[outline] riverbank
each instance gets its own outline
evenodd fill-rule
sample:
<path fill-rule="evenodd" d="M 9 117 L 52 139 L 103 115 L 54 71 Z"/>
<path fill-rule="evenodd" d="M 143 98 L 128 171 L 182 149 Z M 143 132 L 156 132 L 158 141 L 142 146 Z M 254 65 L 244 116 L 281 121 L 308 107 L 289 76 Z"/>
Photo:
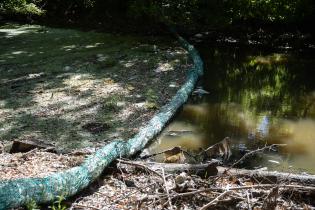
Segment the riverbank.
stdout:
<path fill-rule="evenodd" d="M 102 146 L 114 139 L 126 139 L 137 133 L 138 129 L 163 105 L 167 103 L 176 92 L 185 78 L 185 72 L 190 66 L 190 62 L 186 53 L 177 43 L 162 38 L 122 36 L 109 34 L 50 28 L 37 25 L 29 25 L 7 24 L 0 27 L 1 36 L 0 67 L 1 72 L 0 101 L 1 126 L 0 135 L 1 142 L 5 144 L 14 140 L 23 140 L 42 141 L 66 151 L 73 149 Z"/>
<path fill-rule="evenodd" d="M 284 185 L 276 182 L 262 187 L 258 181 L 251 177 L 221 176 L 207 178 L 207 174 L 187 174 L 183 173 L 179 174 L 167 173 L 163 170 L 159 171 L 146 166 L 140 166 L 145 172 L 122 166 L 123 162 L 121 160 L 120 163 L 109 168 L 104 176 L 100 178 L 88 189 L 71 200 L 64 201 L 62 205 L 66 205 L 71 209 L 122 209 L 147 207 L 149 209 L 162 209 L 167 208 L 171 209 L 175 206 L 182 208 L 196 208 L 215 205 L 216 208 L 224 208 L 234 206 L 238 208 L 262 208 L 266 205 L 270 207 L 276 204 L 279 207 L 291 207 L 298 208 L 303 207 L 308 208 L 313 202 L 293 197 L 287 198 L 286 195 L 297 191 L 303 195 L 302 191 L 309 190 L 312 192 L 313 188 L 307 188 L 289 183 Z M 24 154 L 19 154 L 18 161 L 9 161 L 5 163 L 6 167 L 16 167 L 20 172 L 29 170 L 33 172 L 37 169 L 32 167 L 36 166 L 39 172 L 46 170 L 37 166 L 48 164 L 58 169 L 54 171 L 63 170 L 80 164 L 84 156 L 94 152 L 87 149 L 73 151 L 68 155 L 59 155 L 48 153 L 44 151 L 33 150 Z M 281 196 L 276 195 L 272 192 L 278 192 L 276 188 L 281 189 Z M 29 166 L 25 165 L 21 168 L 15 166 L 29 162 Z M 193 199 L 185 199 L 186 192 Z M 44 176 L 47 174 L 35 174 L 30 176 Z M 277 199 L 277 203 L 271 201 Z M 220 200 L 219 205 L 215 202 Z M 130 163 L 132 165 L 131 161 L 125 161 Z M 30 177 L 28 175 L 21 177 Z"/>
<path fill-rule="evenodd" d="M 50 173 L 66 169 L 80 164 L 86 155 L 93 153 L 97 149 L 117 139 L 129 139 L 165 104 L 171 99 L 185 80 L 186 70 L 191 67 L 191 63 L 185 50 L 175 41 L 171 41 L 162 37 L 134 36 L 128 36 L 52 28 L 36 25 L 11 24 L 3 24 L 0 28 L 0 45 L 3 46 L 0 51 L 0 70 L 1 74 L 0 87 L 0 140 L 1 158 L 3 162 L 0 175 L 1 179 L 9 179 L 26 177 L 45 176 Z M 12 142 L 29 142 L 46 146 L 54 149 L 58 154 L 52 154 L 46 151 L 35 150 L 25 154 L 21 153 L 12 154 Z"/>
<path fill-rule="evenodd" d="M 43 179 L 23 179 L 17 180 L 14 182 L 8 181 L 4 181 L 1 183 L 2 193 L 2 202 L 1 208 L 10 207 L 16 207 L 20 205 L 26 205 L 28 209 L 35 209 L 34 205 L 34 201 L 39 203 L 52 201 L 58 195 L 69 197 L 75 194 L 86 187 L 99 176 L 104 169 L 110 162 L 119 157 L 128 155 L 129 156 L 141 151 L 148 142 L 151 139 L 160 132 L 165 125 L 188 98 L 189 94 L 193 91 L 199 76 L 203 74 L 203 63 L 194 47 L 190 45 L 185 40 L 178 36 L 178 40 L 181 44 L 189 53 L 190 58 L 193 60 L 194 66 L 190 68 L 190 73 L 187 77 L 185 82 L 170 101 L 150 120 L 146 126 L 142 127 L 138 134 L 134 137 L 125 142 L 118 140 L 112 142 L 103 147 L 90 157 L 81 165 L 66 171 L 48 176 Z M 15 182 L 18 182 L 22 188 L 18 188 L 18 192 L 15 192 L 16 188 Z M 11 198 L 16 196 L 20 198 L 16 200 L 6 200 L 5 197 Z M 10 151 L 15 150 L 17 145 L 15 141 Z M 26 198 L 24 194 L 29 190 L 32 190 Z M 79 177 L 74 179 L 69 180 L 70 177 L 76 176 L 79 175 Z M 36 199 L 28 202 L 29 197 Z M 26 191 L 22 194 L 23 189 L 23 186 Z M 50 191 L 53 185 L 54 190 Z M 48 152 L 48 148 L 44 150 Z M 79 181 L 83 181 L 79 185 Z"/>

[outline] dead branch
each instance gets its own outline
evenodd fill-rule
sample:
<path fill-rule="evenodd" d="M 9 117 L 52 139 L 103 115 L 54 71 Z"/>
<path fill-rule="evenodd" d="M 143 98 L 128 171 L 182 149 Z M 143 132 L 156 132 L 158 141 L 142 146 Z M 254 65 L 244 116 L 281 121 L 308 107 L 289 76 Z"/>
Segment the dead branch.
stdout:
<path fill-rule="evenodd" d="M 198 190 L 196 190 L 188 192 L 175 194 L 172 198 L 172 199 L 180 197 L 184 197 L 193 195 L 201 193 L 216 191 L 226 191 L 226 190 L 230 191 L 234 191 L 252 189 L 268 189 L 277 187 L 280 189 L 291 189 L 300 190 L 315 191 L 315 187 L 312 187 L 300 185 L 291 185 L 271 184 L 260 184 L 258 185 L 242 186 L 238 187 L 222 188 L 218 187 L 214 187 Z"/>
<path fill-rule="evenodd" d="M 130 161 L 119 159 L 116 160 L 120 162 L 119 163 L 130 165 L 137 167 L 139 167 L 143 169 L 151 172 L 159 177 L 163 180 L 163 176 L 157 172 L 146 165 L 142 164 L 145 162 L 142 162 Z"/>
<path fill-rule="evenodd" d="M 234 176 L 244 176 L 253 177 L 257 180 L 264 182 L 267 180 L 274 183 L 278 183 L 282 181 L 294 182 L 302 184 L 315 185 L 315 175 L 304 175 L 288 173 L 274 171 L 254 170 L 241 169 L 233 168 L 228 168 L 219 166 L 217 167 L 219 174 L 226 174 Z"/>
<path fill-rule="evenodd" d="M 262 209 L 266 209 L 264 210 L 271 209 L 275 209 L 277 205 L 277 199 L 279 195 L 279 188 L 277 187 L 273 187 L 275 188 L 272 188 L 267 196 L 264 200 L 262 207 Z"/>
<path fill-rule="evenodd" d="M 165 172 L 163 168 L 161 168 L 163 177 L 164 185 L 165 190 L 166 190 L 168 201 L 169 204 L 171 209 L 173 210 L 173 207 L 169 192 L 169 188 L 168 190 L 166 179 L 165 176 Z"/>
<path fill-rule="evenodd" d="M 218 172 L 216 168 L 217 164 L 218 166 L 219 161 L 215 160 L 212 161 L 207 163 L 201 164 L 187 164 L 167 163 L 148 162 L 138 161 L 124 161 L 120 163 L 123 163 L 140 167 L 148 169 L 157 173 L 156 171 L 161 170 L 161 168 L 163 168 L 165 172 L 172 173 L 187 171 L 188 172 L 197 173 L 202 171 L 206 171 L 209 175 L 216 175 Z"/>
<path fill-rule="evenodd" d="M 245 176 L 252 177 L 263 182 L 266 182 L 266 180 L 273 181 L 271 182 L 276 183 L 282 181 L 294 182 L 302 184 L 315 185 L 315 175 L 305 175 L 295 174 L 280 172 L 273 171 L 253 170 L 230 168 L 225 167 L 217 166 L 218 162 L 214 161 L 209 163 L 201 164 L 184 164 L 162 163 L 151 162 L 131 161 L 125 161 L 121 162 L 124 163 L 144 168 L 156 174 L 159 174 L 159 177 L 164 178 L 156 171 L 162 168 L 167 172 L 172 173 L 186 171 L 193 172 L 195 173 L 199 171 L 205 171 L 208 173 L 214 173 L 213 168 L 217 170 L 214 175 L 226 175 L 226 174 L 234 176 Z M 211 168 L 212 171 L 207 170 Z"/>
<path fill-rule="evenodd" d="M 244 160 L 248 157 L 256 153 L 262 152 L 266 150 L 270 150 L 274 149 L 274 147 L 282 146 L 286 146 L 286 144 L 273 144 L 271 145 L 262 147 L 264 148 L 259 148 L 255 150 L 251 151 L 247 153 L 243 156 L 237 161 L 230 166 L 227 170 L 227 171 L 232 168 L 233 168 Z"/>

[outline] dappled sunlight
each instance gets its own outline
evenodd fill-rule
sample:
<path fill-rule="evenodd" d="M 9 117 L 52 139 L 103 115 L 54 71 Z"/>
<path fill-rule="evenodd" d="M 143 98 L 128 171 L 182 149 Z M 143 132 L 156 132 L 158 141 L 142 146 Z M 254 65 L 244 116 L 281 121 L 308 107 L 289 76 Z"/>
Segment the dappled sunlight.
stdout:
<path fill-rule="evenodd" d="M 135 111 L 139 111 L 141 108 L 142 107 L 132 106 L 127 106 L 129 105 L 125 102 L 121 101 L 117 102 L 116 104 L 119 108 L 120 110 L 117 116 L 119 120 L 123 121 L 123 120 L 128 118 L 133 114 L 134 114 Z"/>
<path fill-rule="evenodd" d="M 187 55 L 188 54 L 187 51 L 180 49 L 182 48 L 178 48 L 175 50 L 167 50 L 168 55 L 172 56 L 181 55 Z"/>
<path fill-rule="evenodd" d="M 131 60 L 121 60 L 119 63 L 123 65 L 123 66 L 127 68 L 131 68 L 132 67 L 138 63 L 139 63 L 139 59 L 137 58 L 135 58 Z"/>
<path fill-rule="evenodd" d="M 163 72 L 169 71 L 173 71 L 174 69 L 174 67 L 169 63 L 159 63 L 158 66 L 154 71 L 158 73 Z"/>
<path fill-rule="evenodd" d="M 86 49 L 96 48 L 102 46 L 100 45 L 104 45 L 104 43 L 101 43 L 97 42 L 95 43 L 86 45 L 82 46 L 83 45 L 74 45 L 76 44 L 71 45 L 63 46 L 59 49 L 67 51 L 77 50 L 81 50 L 85 48 Z"/>
<path fill-rule="evenodd" d="M 0 80 L 1 84 L 6 84 L 12 82 L 16 82 L 21 81 L 30 80 L 38 78 L 42 76 L 44 76 L 45 73 L 43 72 L 38 72 L 40 73 L 28 74 L 26 76 L 16 77 L 13 79 L 9 79 L 5 78 Z"/>
<path fill-rule="evenodd" d="M 183 49 L 175 47 L 176 43 L 165 43 L 161 41 L 161 46 L 169 46 L 163 49 L 148 37 L 128 37 L 90 32 L 40 27 L 35 27 L 31 33 L 19 33 L 7 40 L 0 39 L 0 61 L 0 74 L 0 116 L 0 139 L 6 142 L 18 139 L 36 139 L 51 143 L 65 150 L 89 146 L 97 147 L 106 143 L 114 138 L 126 139 L 134 135 L 143 124 L 152 117 L 159 107 L 167 102 L 177 89 L 173 88 L 167 91 L 168 84 L 175 83 L 181 84 L 185 76 L 186 66 L 188 69 L 187 59 Z M 154 67 L 167 62 L 177 63 L 173 67 L 173 71 L 166 71 L 161 74 L 154 73 Z M 179 52 L 171 55 L 172 49 Z M 24 30 L 27 26 L 20 26 Z M 19 27 L 13 29 L 19 31 Z M 142 78 L 146 78 L 145 84 Z"/>
<path fill-rule="evenodd" d="M 78 47 L 76 46 L 78 45 L 71 45 L 67 46 L 63 46 L 60 48 L 66 51 L 70 51 Z"/>
<path fill-rule="evenodd" d="M 17 55 L 28 53 L 25 51 L 15 51 L 10 54 Z"/>
<path fill-rule="evenodd" d="M 35 25 L 26 25 L 21 27 L 15 28 L 0 28 L 0 33 L 4 33 L 5 34 L 4 37 L 7 38 L 12 38 L 16 36 L 23 35 L 21 34 L 33 33 L 37 31 L 37 30 L 41 28 L 41 26 Z"/>
<path fill-rule="evenodd" d="M 95 48 L 99 46 L 105 44 L 103 43 L 93 43 L 95 44 L 90 44 L 85 46 L 86 49 Z"/>

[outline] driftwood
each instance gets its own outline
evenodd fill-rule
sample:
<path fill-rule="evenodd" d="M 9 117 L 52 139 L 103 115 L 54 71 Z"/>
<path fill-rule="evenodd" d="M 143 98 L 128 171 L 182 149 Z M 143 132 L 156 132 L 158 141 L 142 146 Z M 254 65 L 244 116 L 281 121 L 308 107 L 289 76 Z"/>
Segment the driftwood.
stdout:
<path fill-rule="evenodd" d="M 250 170 L 244 169 L 230 168 L 219 166 L 217 167 L 218 161 L 213 161 L 209 163 L 199 164 L 188 164 L 166 163 L 147 162 L 137 161 L 126 161 L 123 163 L 129 162 L 126 164 L 135 165 L 133 166 L 140 165 L 144 165 L 153 170 L 158 170 L 162 168 L 165 172 L 172 173 L 180 172 L 184 171 L 199 174 L 207 174 L 208 176 L 219 175 L 245 176 L 252 177 L 264 183 L 277 183 L 286 181 L 287 182 L 294 182 L 302 184 L 315 185 L 315 175 L 304 175 L 288 173 L 272 171 L 260 170 Z"/>
<path fill-rule="evenodd" d="M 169 173 L 184 172 L 182 171 L 199 175 L 203 177 L 213 176 L 218 174 L 217 166 L 219 162 L 215 160 L 211 162 L 202 164 L 187 164 L 167 163 L 148 162 L 138 161 L 128 161 L 124 160 L 124 161 L 118 159 L 118 161 L 122 164 L 134 165 L 132 166 L 143 168 L 144 165 L 146 168 L 150 168 L 150 170 L 157 171 L 162 170 L 162 168 L 165 172 Z"/>
<path fill-rule="evenodd" d="M 289 173 L 273 171 L 261 170 L 249 170 L 245 169 L 229 168 L 218 166 L 217 168 L 219 172 L 219 174 L 227 174 L 237 176 L 245 176 L 254 177 L 258 180 L 265 183 L 267 182 L 271 183 L 286 182 L 284 181 L 290 182 L 294 182 L 304 184 L 315 185 L 315 175 L 305 175 Z"/>

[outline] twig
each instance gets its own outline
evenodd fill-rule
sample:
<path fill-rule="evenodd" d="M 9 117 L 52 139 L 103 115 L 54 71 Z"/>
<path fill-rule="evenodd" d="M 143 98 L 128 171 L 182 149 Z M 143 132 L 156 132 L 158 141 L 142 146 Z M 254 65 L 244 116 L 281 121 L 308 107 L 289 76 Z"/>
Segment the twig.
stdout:
<path fill-rule="evenodd" d="M 75 206 L 78 206 L 76 207 L 87 209 L 88 208 L 96 210 L 100 210 L 102 209 L 94 206 L 89 206 L 81 204 L 75 204 Z"/>
<path fill-rule="evenodd" d="M 141 209 L 141 206 L 143 203 L 144 202 L 152 199 L 156 199 L 162 197 L 159 195 L 146 195 L 146 196 L 137 201 L 138 202 L 137 207 L 137 209 Z"/>
<path fill-rule="evenodd" d="M 251 210 L 252 209 L 251 206 L 251 201 L 250 200 L 248 190 L 246 193 L 248 205 L 248 209 Z"/>
<path fill-rule="evenodd" d="M 174 209 L 172 203 L 169 192 L 166 181 L 165 176 L 165 172 L 163 168 L 161 168 L 163 177 L 164 184 L 168 199 L 168 203 L 169 203 L 171 209 L 173 210 Z"/>
<path fill-rule="evenodd" d="M 23 153 L 21 157 L 24 158 L 28 156 L 29 154 L 34 153 L 38 151 L 38 148 L 35 148 L 27 152 Z"/>
<path fill-rule="evenodd" d="M 272 188 L 267 196 L 264 200 L 262 207 L 262 209 L 275 209 L 277 205 L 277 200 L 279 193 L 279 188 L 277 187 L 273 187 L 275 188 Z"/>
<path fill-rule="evenodd" d="M 306 186 L 298 185 L 286 185 L 268 184 L 263 184 L 259 185 L 253 185 L 249 186 L 233 187 L 229 188 L 230 191 L 234 191 L 241 190 L 259 188 L 273 188 L 278 186 L 280 188 L 285 188 L 305 190 L 315 191 L 315 187 Z M 215 191 L 222 191 L 225 189 L 223 188 L 214 187 L 212 188 L 208 188 L 200 190 L 196 190 L 194 191 L 176 194 L 171 198 L 173 199 L 179 197 L 183 197 L 197 194 L 206 192 Z"/>
<path fill-rule="evenodd" d="M 127 194 L 120 198 L 114 201 L 114 203 L 116 203 L 127 198 L 132 195 L 135 194 L 141 190 L 141 189 L 138 188 L 138 189 L 132 192 L 127 193 Z M 152 186 L 156 184 L 157 183 L 152 183 L 150 184 L 145 186 L 142 188 L 147 188 Z"/>
<path fill-rule="evenodd" d="M 254 154 L 259 152 L 263 152 L 263 151 L 268 149 L 270 150 L 274 148 L 272 147 L 279 146 L 286 146 L 286 144 L 273 144 L 271 145 L 262 147 L 264 148 L 259 148 L 250 152 L 249 152 L 242 156 L 239 160 L 234 163 L 229 167 L 225 170 L 225 174 L 226 173 L 234 167 L 240 163 L 249 156 L 250 156 Z"/>
<path fill-rule="evenodd" d="M 214 204 L 218 201 L 219 201 L 219 199 L 232 192 L 231 190 L 228 190 L 222 193 L 210 202 L 205 205 L 199 209 L 201 210 L 205 210 L 209 208 L 210 206 Z"/>
<path fill-rule="evenodd" d="M 79 204 L 77 202 L 83 198 L 80 196 L 73 201 L 75 202 L 73 202 L 68 210 L 74 210 L 72 209 L 76 206 L 75 205 Z"/>
<path fill-rule="evenodd" d="M 118 162 L 119 160 L 119 162 L 124 164 L 131 165 L 142 168 L 149 171 L 158 176 L 162 179 L 163 179 L 163 176 L 157 172 L 150 168 L 145 165 L 138 163 L 133 162 L 120 159 L 117 159 Z"/>

